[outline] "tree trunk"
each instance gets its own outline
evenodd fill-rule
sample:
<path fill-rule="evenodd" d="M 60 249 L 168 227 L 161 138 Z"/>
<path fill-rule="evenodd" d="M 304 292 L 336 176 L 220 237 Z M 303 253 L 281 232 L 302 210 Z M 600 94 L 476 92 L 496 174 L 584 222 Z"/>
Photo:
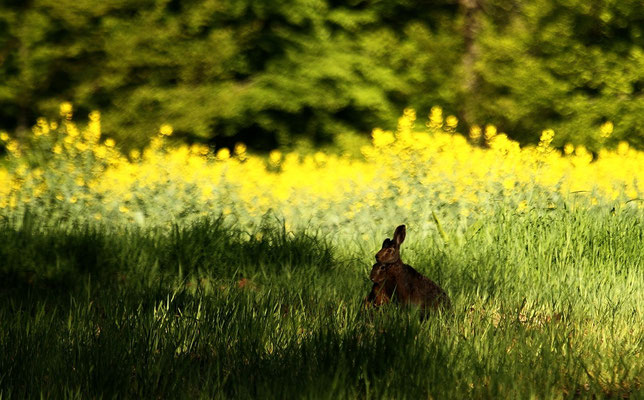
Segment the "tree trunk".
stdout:
<path fill-rule="evenodd" d="M 480 79 L 475 66 L 479 56 L 479 50 L 476 39 L 480 28 L 480 15 L 482 11 L 482 4 L 484 0 L 459 0 L 459 5 L 464 18 L 462 31 L 465 48 L 462 61 L 463 65 L 463 90 L 465 95 L 463 107 L 463 117 L 465 124 L 470 125 L 475 124 L 476 113 L 475 111 L 478 104 L 478 97 L 477 93 Z"/>
<path fill-rule="evenodd" d="M 17 125 L 15 131 L 15 135 L 18 140 L 22 142 L 28 137 L 29 132 L 27 116 L 28 110 L 26 105 L 20 105 L 17 121 Z"/>

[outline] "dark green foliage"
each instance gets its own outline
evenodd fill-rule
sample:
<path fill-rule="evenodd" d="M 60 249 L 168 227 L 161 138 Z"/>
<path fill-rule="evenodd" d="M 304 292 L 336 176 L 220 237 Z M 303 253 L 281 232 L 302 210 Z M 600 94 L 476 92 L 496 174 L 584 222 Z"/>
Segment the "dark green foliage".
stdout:
<path fill-rule="evenodd" d="M 542 129 L 549 127 L 556 131 L 555 145 L 561 146 L 567 142 L 582 143 L 594 149 L 600 148 L 599 126 L 606 121 L 615 122 L 615 130 L 609 146 L 623 139 L 641 148 L 644 144 L 644 126 L 640 116 L 644 114 L 644 3 L 637 0 L 619 2 L 603 1 L 521 1 L 508 8 L 508 1 L 483 1 L 485 12 L 481 17 L 483 26 L 477 42 L 480 54 L 476 72 L 480 75 L 476 119 L 495 123 L 523 142 L 534 140 Z"/>
<path fill-rule="evenodd" d="M 43 0 L 28 2 L 3 2 L 0 12 L 0 129 L 25 130 L 40 115 L 54 116 L 61 101 L 73 101 L 81 118 L 94 108 L 103 112 L 104 133 L 128 140 L 128 145 L 140 145 L 164 123 L 170 123 L 180 136 L 228 145 L 241 140 L 258 149 L 292 144 L 302 137 L 314 143 L 327 142 L 343 132 L 365 133 L 377 126 L 392 128 L 403 107 L 414 106 L 423 114 L 433 105 L 440 105 L 469 124 L 494 123 L 517 139 L 534 142 L 543 128 L 555 128 L 559 140 L 598 146 L 597 128 L 608 119 L 616 124 L 613 141 L 625 139 L 641 147 L 643 143 L 643 41 L 644 7 L 640 1 L 562 2 L 558 0 L 518 1 L 475 0 L 475 11 L 465 16 L 464 2 L 453 0 L 429 3 L 368 1 L 341 3 L 326 0 L 268 1 L 226 0 L 200 1 L 151 1 L 127 0 L 99 3 L 89 0 Z"/>

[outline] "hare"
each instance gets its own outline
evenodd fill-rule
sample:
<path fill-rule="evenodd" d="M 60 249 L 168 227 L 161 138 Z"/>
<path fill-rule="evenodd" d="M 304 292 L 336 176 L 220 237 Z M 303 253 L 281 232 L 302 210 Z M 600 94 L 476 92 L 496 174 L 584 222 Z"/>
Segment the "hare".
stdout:
<path fill-rule="evenodd" d="M 425 277 L 410 266 L 402 262 L 400 258 L 400 246 L 406 235 L 405 225 L 401 225 L 396 228 L 393 240 L 385 239 L 381 249 L 376 255 L 377 263 L 373 266 L 370 277 L 374 284 L 372 290 L 367 299 L 376 306 L 389 302 L 395 294 L 397 301 L 407 305 L 412 304 L 420 307 L 423 312 L 440 308 L 447 309 L 452 308 L 449 298 L 443 289 L 434 282 Z"/>
<path fill-rule="evenodd" d="M 373 305 L 377 307 L 390 302 L 395 289 L 395 281 L 392 279 L 386 279 L 385 272 L 386 264 L 377 263 L 373 265 L 370 278 L 374 283 L 372 287 L 371 291 L 365 300 L 365 306 Z"/>

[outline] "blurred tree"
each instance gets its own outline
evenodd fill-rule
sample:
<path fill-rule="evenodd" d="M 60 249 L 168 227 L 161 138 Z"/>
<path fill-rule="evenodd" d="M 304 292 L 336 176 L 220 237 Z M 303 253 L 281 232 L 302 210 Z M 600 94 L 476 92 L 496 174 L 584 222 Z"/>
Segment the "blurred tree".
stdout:
<path fill-rule="evenodd" d="M 644 53 L 643 48 L 644 5 L 638 0 L 584 2 L 580 0 L 455 0 L 386 2 L 379 0 L 138 0 L 98 2 L 91 0 L 4 0 L 0 5 L 0 129 L 26 129 L 39 115 L 53 115 L 61 101 L 73 101 L 81 117 L 93 109 L 102 110 L 104 132 L 139 146 L 164 123 L 172 124 L 179 136 L 228 144 L 241 140 L 256 148 L 287 146 L 302 138 L 314 144 L 331 140 L 339 132 L 369 132 L 374 126 L 392 127 L 405 105 L 426 111 L 436 103 L 465 120 L 466 124 L 491 122 L 523 142 L 536 140 L 542 129 L 552 127 L 558 132 L 556 140 L 596 146 L 599 126 L 608 120 L 614 122 L 613 140 L 624 139 L 644 147 L 644 129 L 642 125 Z"/>
<path fill-rule="evenodd" d="M 463 70 L 463 89 L 465 97 L 461 106 L 461 114 L 466 124 L 475 124 L 476 122 L 473 116 L 480 100 L 478 93 L 480 82 L 480 78 L 475 66 L 480 56 L 480 50 L 478 42 L 478 36 L 480 29 L 482 15 L 482 6 L 483 0 L 459 0 L 460 10 L 463 16 L 462 34 L 464 46 L 462 62 Z"/>
<path fill-rule="evenodd" d="M 640 147 L 644 146 L 644 66 L 644 3 L 638 0 L 626 0 L 618 2 L 607 0 L 589 2 L 581 0 L 568 0 L 512 1 L 488 0 L 485 4 L 485 21 L 478 38 L 481 57 L 476 68 L 480 75 L 479 94 L 482 98 L 475 108 L 476 120 L 494 122 L 523 142 L 534 141 L 538 132 L 547 127 L 556 130 L 555 144 L 562 145 L 566 142 L 583 143 L 595 150 L 599 144 L 599 128 L 605 121 L 612 121 L 615 125 L 612 141 L 627 140 Z"/>
<path fill-rule="evenodd" d="M 54 113 L 59 102 L 70 99 L 83 115 L 93 108 L 102 109 L 106 133 L 139 142 L 155 132 L 160 123 L 172 123 L 177 133 L 209 139 L 232 136 L 259 147 L 286 145 L 301 135 L 313 141 L 328 141 L 337 132 L 366 132 L 378 125 L 392 125 L 404 106 L 411 104 L 424 108 L 436 103 L 457 103 L 456 81 L 448 76 L 458 58 L 458 38 L 441 30 L 450 25 L 457 8 L 447 2 L 421 12 L 414 1 L 388 5 L 375 0 L 335 5 L 322 0 L 270 1 L 234 0 L 186 1 L 123 0 L 101 4 L 88 0 L 39 0 L 0 5 L 0 28 L 3 32 L 1 74 L 5 82 L 0 97 L 2 125 L 8 128 L 32 122 L 37 115 Z"/>
<path fill-rule="evenodd" d="M 7 1 L 0 7 L 0 73 L 2 80 L 0 87 L 0 108 L 4 124 L 8 121 L 18 128 L 19 133 L 23 133 L 38 112 L 43 112 L 41 100 L 55 89 L 56 78 L 64 69 L 65 62 L 80 53 L 78 46 L 69 49 L 60 43 L 63 39 L 58 26 L 54 24 L 51 17 L 44 9 L 31 7 L 30 3 L 18 1 Z"/>

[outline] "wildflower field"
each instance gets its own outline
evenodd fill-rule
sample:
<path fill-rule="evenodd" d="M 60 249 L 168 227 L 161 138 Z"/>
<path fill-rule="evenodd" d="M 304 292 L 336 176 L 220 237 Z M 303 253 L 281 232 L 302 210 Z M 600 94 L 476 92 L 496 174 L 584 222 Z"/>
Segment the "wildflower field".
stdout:
<path fill-rule="evenodd" d="M 6 133 L 0 133 L 6 153 L 0 160 L 0 397 L 163 397 L 254 398 L 271 397 L 354 398 L 532 398 L 617 397 L 643 398 L 644 294 L 644 152 L 611 141 L 612 123 L 604 123 L 596 138 L 607 145 L 597 153 L 567 143 L 562 150 L 551 147 L 556 132 L 545 130 L 538 145 L 522 147 L 491 125 L 460 133 L 457 119 L 434 106 L 426 119 L 406 109 L 395 131 L 374 130 L 370 141 L 332 151 L 251 154 L 241 142 L 231 150 L 184 144 L 174 138 L 172 126 L 163 124 L 147 148 L 123 154 L 114 140 L 102 136 L 100 112 L 91 113 L 86 127 L 73 123 L 71 104 L 63 104 L 59 121 L 39 120 L 30 137 L 19 141 Z M 377 310 L 362 307 L 371 284 L 367 276 L 381 242 L 401 223 L 407 224 L 408 238 L 402 249 L 402 260 L 440 284 L 452 299 L 453 311 L 420 321 L 416 310 L 387 305 Z"/>

